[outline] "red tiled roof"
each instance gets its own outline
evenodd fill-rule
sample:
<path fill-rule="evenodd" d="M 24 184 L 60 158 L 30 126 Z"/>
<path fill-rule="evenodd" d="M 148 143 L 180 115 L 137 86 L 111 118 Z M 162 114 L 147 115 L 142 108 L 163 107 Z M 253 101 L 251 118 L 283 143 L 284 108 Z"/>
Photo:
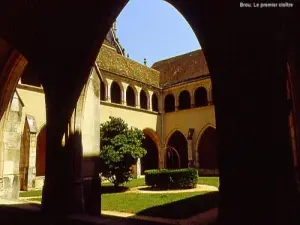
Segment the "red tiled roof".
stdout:
<path fill-rule="evenodd" d="M 197 50 L 188 53 L 160 61 L 154 63 L 152 66 L 153 69 L 160 71 L 160 86 L 168 86 L 177 83 L 192 79 L 193 78 L 210 75 L 203 51 L 201 50 Z"/>

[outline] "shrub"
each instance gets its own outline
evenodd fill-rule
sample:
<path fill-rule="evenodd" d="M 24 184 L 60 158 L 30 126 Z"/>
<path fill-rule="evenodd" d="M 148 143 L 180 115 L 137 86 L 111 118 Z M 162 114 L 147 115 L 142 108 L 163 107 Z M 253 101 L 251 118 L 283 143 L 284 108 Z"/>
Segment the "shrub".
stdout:
<path fill-rule="evenodd" d="M 143 173 L 145 173 L 145 181 L 146 185 L 151 186 L 154 188 L 163 189 L 186 189 L 195 188 L 197 184 L 198 178 L 198 173 L 197 169 L 191 168 L 186 168 L 184 169 L 171 169 L 173 170 L 163 169 L 147 170 Z"/>
<path fill-rule="evenodd" d="M 144 135 L 142 131 L 136 128 L 129 128 L 127 123 L 123 119 L 119 118 L 109 117 L 110 120 L 101 124 L 100 129 L 100 141 L 101 139 L 100 148 L 100 162 L 99 171 L 101 175 L 105 177 L 117 187 L 122 184 L 130 180 L 132 176 L 131 171 L 131 166 L 136 163 L 137 159 L 142 157 L 146 154 L 146 150 L 142 146 L 142 140 L 144 139 Z"/>

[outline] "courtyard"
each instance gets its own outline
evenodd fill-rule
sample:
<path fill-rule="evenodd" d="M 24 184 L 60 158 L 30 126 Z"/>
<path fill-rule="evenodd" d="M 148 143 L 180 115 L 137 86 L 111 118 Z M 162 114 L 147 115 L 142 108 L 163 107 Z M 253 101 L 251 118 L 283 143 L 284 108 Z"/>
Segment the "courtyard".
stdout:
<path fill-rule="evenodd" d="M 134 179 L 124 184 L 123 186 L 116 188 L 110 182 L 103 182 L 101 189 L 102 215 L 113 215 L 123 217 L 126 215 L 141 217 L 148 217 L 161 218 L 171 220 L 185 220 L 213 209 L 217 208 L 218 204 L 218 195 L 219 177 L 199 177 L 197 188 L 186 190 L 167 191 L 163 192 L 149 191 L 145 191 L 145 178 Z M 20 200 L 30 203 L 40 203 L 42 198 L 42 190 L 31 190 L 33 191 L 23 192 L 20 193 Z"/>

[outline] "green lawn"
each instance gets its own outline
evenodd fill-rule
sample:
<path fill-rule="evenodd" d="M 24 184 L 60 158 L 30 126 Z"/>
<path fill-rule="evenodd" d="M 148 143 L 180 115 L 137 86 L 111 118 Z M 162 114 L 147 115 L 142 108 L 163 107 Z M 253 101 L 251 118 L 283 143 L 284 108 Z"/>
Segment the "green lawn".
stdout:
<path fill-rule="evenodd" d="M 134 213 L 138 215 L 142 215 L 180 219 L 187 218 L 217 206 L 218 202 L 218 192 L 193 192 L 164 194 L 128 193 L 124 192 L 116 193 L 111 193 L 114 189 L 112 183 L 102 183 L 102 209 L 104 210 Z M 206 184 L 218 187 L 219 185 L 219 181 L 218 177 L 199 177 L 198 184 Z M 41 191 L 32 191 L 20 193 L 20 197 L 37 197 L 30 200 L 34 201 L 41 201 Z M 142 177 L 141 179 L 135 179 L 125 184 L 124 187 L 129 188 L 145 185 L 145 181 Z"/>
<path fill-rule="evenodd" d="M 42 190 L 33 190 L 35 191 L 21 192 L 20 192 L 19 196 L 22 197 L 31 197 L 38 196 L 42 196 Z"/>
<path fill-rule="evenodd" d="M 219 186 L 219 178 L 217 177 L 199 177 L 198 180 L 198 184 L 204 184 L 211 185 L 217 187 Z M 132 188 L 133 187 L 141 186 L 145 185 L 145 179 L 143 178 L 139 178 L 141 179 L 134 179 L 131 181 L 124 184 L 124 187 Z M 20 195 L 20 197 L 31 197 L 40 196 L 42 195 L 42 191 L 40 190 L 36 190 L 32 191 L 26 192 L 21 192 Z M 114 186 L 110 183 L 102 183 L 102 186 L 105 187 L 109 187 Z"/>

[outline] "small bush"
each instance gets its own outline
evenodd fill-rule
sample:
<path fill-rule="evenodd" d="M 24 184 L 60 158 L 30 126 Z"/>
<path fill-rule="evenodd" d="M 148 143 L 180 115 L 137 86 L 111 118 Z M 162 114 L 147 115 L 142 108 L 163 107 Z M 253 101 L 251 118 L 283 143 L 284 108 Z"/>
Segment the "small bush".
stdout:
<path fill-rule="evenodd" d="M 147 170 L 143 173 L 145 173 L 145 184 L 154 188 L 163 189 L 186 189 L 195 188 L 197 184 L 198 178 L 198 173 L 197 169 L 191 168 L 186 168 L 184 169 L 171 169 L 173 170 L 163 169 Z"/>

